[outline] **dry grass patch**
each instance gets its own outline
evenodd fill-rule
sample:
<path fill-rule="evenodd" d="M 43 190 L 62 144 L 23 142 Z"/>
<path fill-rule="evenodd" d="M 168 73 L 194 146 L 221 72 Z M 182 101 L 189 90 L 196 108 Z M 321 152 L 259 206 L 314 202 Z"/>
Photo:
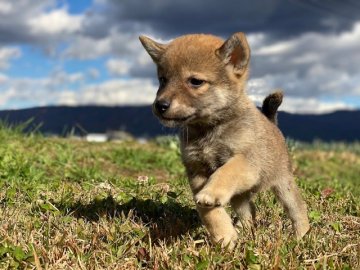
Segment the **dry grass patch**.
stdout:
<path fill-rule="evenodd" d="M 309 269 L 359 269 L 360 229 L 359 174 L 359 151 L 351 151 L 351 147 L 341 150 L 303 147 L 293 149 L 298 180 L 308 205 L 312 229 L 300 243 L 293 240 L 289 221 L 271 194 L 260 194 L 256 200 L 258 211 L 256 226 L 252 231 L 243 231 L 239 229 L 240 239 L 234 251 L 229 252 L 209 243 L 205 230 L 201 225 L 193 204 L 191 196 L 180 160 L 176 139 L 163 139 L 144 145 L 133 142 L 124 144 L 110 143 L 95 144 L 61 139 L 49 139 L 38 136 L 25 136 L 16 131 L 2 128 L 0 132 L 0 228 L 0 269 Z"/>

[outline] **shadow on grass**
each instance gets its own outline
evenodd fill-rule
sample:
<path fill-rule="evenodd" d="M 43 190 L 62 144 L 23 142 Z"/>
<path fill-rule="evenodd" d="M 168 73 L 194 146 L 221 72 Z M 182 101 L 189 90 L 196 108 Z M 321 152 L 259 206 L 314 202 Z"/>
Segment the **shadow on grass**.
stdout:
<path fill-rule="evenodd" d="M 150 231 L 150 236 L 154 243 L 158 240 L 171 240 L 172 238 L 186 234 L 187 232 L 200 226 L 201 224 L 196 210 L 186 206 L 184 206 L 174 200 L 170 200 L 165 203 L 148 199 L 145 200 L 134 198 L 124 204 L 120 204 L 114 200 L 112 196 L 101 199 L 96 199 L 88 204 L 83 204 L 79 202 L 69 206 L 69 205 L 56 204 L 56 207 L 60 210 L 68 214 L 69 213 L 77 218 L 82 218 L 91 221 L 98 221 L 102 217 L 106 216 L 108 218 L 118 218 L 122 216 L 128 217 L 132 219 L 136 222 L 143 223 Z"/>

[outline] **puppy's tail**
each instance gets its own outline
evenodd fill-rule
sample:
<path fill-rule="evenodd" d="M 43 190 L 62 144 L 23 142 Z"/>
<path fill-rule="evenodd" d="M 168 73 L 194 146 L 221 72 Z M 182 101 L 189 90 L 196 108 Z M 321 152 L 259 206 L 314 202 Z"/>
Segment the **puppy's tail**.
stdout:
<path fill-rule="evenodd" d="M 283 92 L 279 90 L 269 95 L 264 99 L 262 107 L 262 113 L 272 122 L 277 125 L 277 111 L 282 102 L 283 96 Z"/>

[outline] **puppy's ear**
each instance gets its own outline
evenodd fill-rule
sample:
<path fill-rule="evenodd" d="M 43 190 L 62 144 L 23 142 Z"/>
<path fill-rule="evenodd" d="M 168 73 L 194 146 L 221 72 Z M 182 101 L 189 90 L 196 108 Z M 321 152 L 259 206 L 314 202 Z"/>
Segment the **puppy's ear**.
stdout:
<path fill-rule="evenodd" d="M 216 50 L 216 55 L 226 63 L 224 64 L 231 64 L 234 68 L 234 73 L 238 75 L 242 75 L 248 65 L 250 58 L 250 48 L 244 33 L 239 32 L 234 34 L 228 39 L 224 43 L 220 48 Z"/>
<path fill-rule="evenodd" d="M 158 63 L 161 57 L 167 46 L 167 45 L 159 43 L 153 40 L 148 37 L 144 36 L 139 36 L 139 38 L 143 46 L 148 53 L 151 57 L 155 63 Z"/>

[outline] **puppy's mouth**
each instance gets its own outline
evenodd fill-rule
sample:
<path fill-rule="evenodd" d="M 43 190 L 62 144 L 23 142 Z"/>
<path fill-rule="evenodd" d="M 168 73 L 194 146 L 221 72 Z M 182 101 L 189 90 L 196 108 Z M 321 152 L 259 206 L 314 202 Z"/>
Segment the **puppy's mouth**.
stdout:
<path fill-rule="evenodd" d="M 192 117 L 194 115 L 188 115 L 190 116 L 182 117 L 165 117 L 161 116 L 161 119 L 170 121 L 183 122 L 184 122 Z"/>
<path fill-rule="evenodd" d="M 169 127 L 174 127 L 181 126 L 185 125 L 193 119 L 195 118 L 195 114 L 191 114 L 191 115 L 183 117 L 170 117 L 158 116 L 162 124 Z"/>

